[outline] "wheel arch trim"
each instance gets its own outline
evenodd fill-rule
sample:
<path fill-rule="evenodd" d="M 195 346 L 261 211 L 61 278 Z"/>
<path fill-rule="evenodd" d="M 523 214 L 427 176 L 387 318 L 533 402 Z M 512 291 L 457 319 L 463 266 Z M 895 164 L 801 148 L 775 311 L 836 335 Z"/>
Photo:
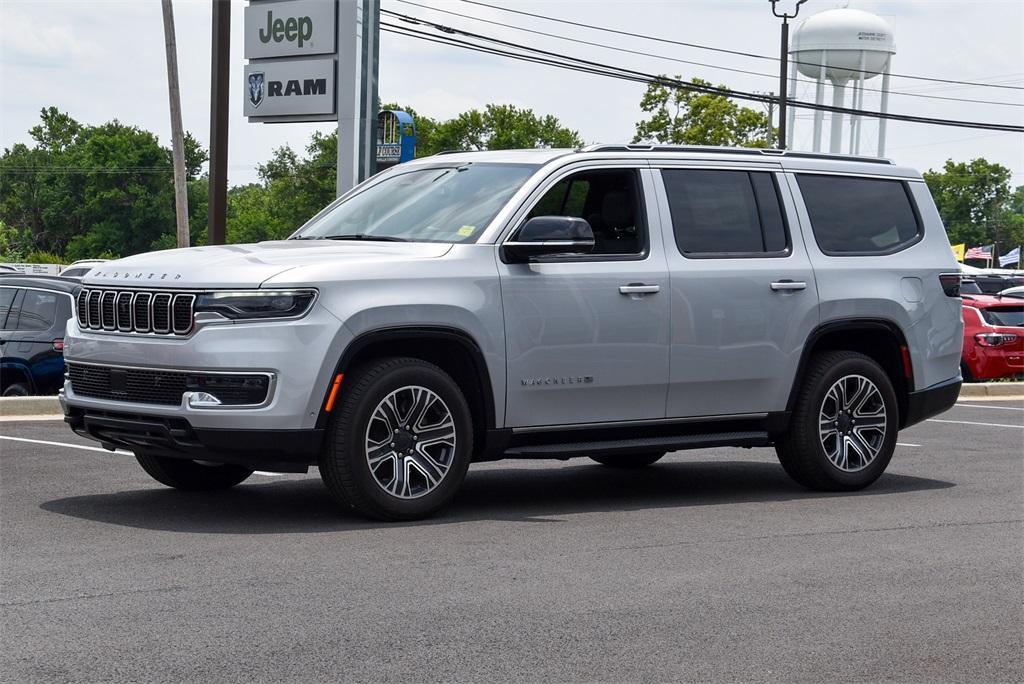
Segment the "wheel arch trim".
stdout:
<path fill-rule="evenodd" d="M 407 326 L 390 326 L 369 330 L 358 334 L 345 348 L 335 367 L 332 379 L 348 371 L 354 358 L 361 352 L 376 344 L 427 339 L 445 341 L 457 344 L 468 354 L 472 362 L 483 400 L 483 412 L 485 424 L 480 427 L 484 430 L 493 430 L 496 426 L 495 399 L 489 371 L 482 349 L 474 337 L 466 331 L 454 327 L 425 325 L 411 325 Z M 317 428 L 326 427 L 327 414 L 321 410 L 317 418 Z M 329 384 L 323 396 L 322 408 L 331 389 Z"/>
<path fill-rule="evenodd" d="M 812 354 L 820 340 L 827 335 L 838 332 L 867 331 L 882 331 L 892 335 L 898 347 L 905 348 L 907 344 L 906 336 L 898 324 L 888 319 L 878 318 L 844 318 L 831 320 L 818 325 L 810 334 L 805 342 L 795 376 L 790 391 L 786 407 L 786 412 L 792 412 Z M 907 395 L 914 391 L 913 373 L 905 379 Z"/>

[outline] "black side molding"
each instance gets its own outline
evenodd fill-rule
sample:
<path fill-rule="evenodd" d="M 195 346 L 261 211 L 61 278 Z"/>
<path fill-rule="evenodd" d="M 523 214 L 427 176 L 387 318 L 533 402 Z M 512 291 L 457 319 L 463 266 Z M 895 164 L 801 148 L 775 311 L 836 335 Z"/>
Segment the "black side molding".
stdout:
<path fill-rule="evenodd" d="M 946 411 L 954 405 L 958 399 L 962 383 L 961 376 L 957 377 L 908 394 L 907 411 L 901 422 L 901 428 L 905 428 L 925 420 Z"/>

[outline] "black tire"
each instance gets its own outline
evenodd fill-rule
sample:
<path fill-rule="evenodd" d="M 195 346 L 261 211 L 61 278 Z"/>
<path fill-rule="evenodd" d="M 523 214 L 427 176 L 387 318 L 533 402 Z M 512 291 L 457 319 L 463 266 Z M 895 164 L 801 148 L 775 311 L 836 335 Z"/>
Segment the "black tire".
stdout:
<path fill-rule="evenodd" d="M 170 458 L 141 453 L 137 453 L 136 458 L 143 469 L 157 481 L 167 486 L 186 491 L 213 491 L 227 489 L 244 481 L 252 474 L 252 470 L 239 465 L 229 464 L 208 464 L 186 459 Z"/>
<path fill-rule="evenodd" d="M 11 397 L 30 396 L 30 390 L 27 385 L 20 383 L 13 383 L 4 389 L 2 396 L 7 397 Z"/>
<path fill-rule="evenodd" d="M 968 383 L 977 382 L 970 370 L 968 366 L 965 362 L 961 361 L 960 368 L 963 382 Z"/>
<path fill-rule="evenodd" d="M 899 423 L 898 406 L 891 380 L 876 362 L 863 354 L 847 351 L 833 351 L 817 354 L 811 359 L 798 396 L 787 433 L 776 444 L 777 455 L 787 474 L 800 484 L 810 489 L 825 491 L 854 491 L 870 485 L 881 476 L 892 457 L 895 448 Z M 867 464 L 852 472 L 841 468 L 828 457 L 819 430 L 819 415 L 825 405 L 826 395 L 842 377 L 861 376 L 875 385 L 884 411 L 884 435 L 879 435 L 877 430 L 867 432 L 868 438 L 876 441 L 877 453 Z M 842 426 L 847 431 L 853 431 L 855 420 Z M 839 431 L 835 438 L 827 439 L 841 439 Z"/>
<path fill-rule="evenodd" d="M 332 496 L 339 504 L 364 516 L 385 521 L 412 520 L 427 517 L 448 503 L 454 496 L 464 480 L 473 452 L 473 424 L 470 410 L 459 386 L 439 367 L 418 359 L 401 357 L 374 360 L 347 374 L 331 419 L 324 447 L 319 460 L 321 478 Z M 436 460 L 447 466 L 434 483 L 429 483 L 420 470 L 411 471 L 407 481 L 410 488 L 406 498 L 385 489 L 385 484 L 378 483 L 369 463 L 367 443 L 373 431 L 381 429 L 383 421 L 376 419 L 371 427 L 371 419 L 384 400 L 395 393 L 399 396 L 413 388 L 425 388 L 438 397 L 443 405 L 434 409 L 448 412 L 454 434 L 454 446 L 441 446 L 442 455 Z M 411 452 L 389 450 L 385 444 L 381 447 L 386 454 L 376 472 L 381 479 L 389 480 L 397 491 L 397 468 L 408 461 L 422 462 L 418 446 L 405 444 L 414 448 Z M 412 430 L 401 434 L 399 439 L 408 440 L 416 433 L 416 425 Z M 412 483 L 416 483 L 422 493 L 412 491 Z"/>
<path fill-rule="evenodd" d="M 665 456 L 665 452 L 654 452 L 652 453 L 621 454 L 589 456 L 591 459 L 600 464 L 609 467 L 620 469 L 638 469 L 653 464 Z"/>

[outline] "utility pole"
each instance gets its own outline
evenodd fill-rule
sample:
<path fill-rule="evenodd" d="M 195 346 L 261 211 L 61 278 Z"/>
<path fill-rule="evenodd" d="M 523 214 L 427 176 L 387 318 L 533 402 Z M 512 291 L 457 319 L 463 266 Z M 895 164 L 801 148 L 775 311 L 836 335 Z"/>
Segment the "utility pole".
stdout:
<path fill-rule="evenodd" d="M 788 92 L 787 83 L 789 32 L 789 20 L 797 17 L 800 6 L 808 0 L 797 0 L 792 15 L 785 12 L 779 13 L 776 8 L 777 0 L 770 0 L 774 16 L 783 20 L 781 31 L 780 54 L 779 113 L 779 124 L 778 149 L 787 149 L 787 101 L 786 94 Z"/>
<path fill-rule="evenodd" d="M 208 244 L 214 245 L 226 243 L 227 175 L 230 51 L 230 23 L 231 13 L 230 0 L 212 0 L 212 17 L 210 147 L 208 221 Z"/>
<path fill-rule="evenodd" d="M 772 126 L 774 111 L 774 100 L 770 98 L 773 98 L 775 93 L 769 92 L 769 99 L 767 103 L 767 113 L 768 123 L 767 140 L 770 148 L 773 145 L 775 136 L 774 137 L 773 124 Z"/>
<path fill-rule="evenodd" d="M 176 44 L 173 14 L 171 0 L 162 0 L 163 19 L 165 38 L 171 126 L 177 232 L 177 247 L 189 247 L 189 233 L 183 132 L 182 127 L 179 84 L 176 54 Z"/>

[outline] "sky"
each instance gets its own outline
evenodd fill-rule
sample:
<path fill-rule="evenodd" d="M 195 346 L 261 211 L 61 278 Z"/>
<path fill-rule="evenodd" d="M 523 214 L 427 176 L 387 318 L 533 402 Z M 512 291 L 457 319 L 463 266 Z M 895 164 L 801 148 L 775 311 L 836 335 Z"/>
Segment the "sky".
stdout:
<path fill-rule="evenodd" d="M 114 119 L 152 131 L 169 147 L 170 133 L 162 19 L 159 0 L 0 0 L 0 148 L 31 141 L 26 131 L 38 122 L 40 108 L 54 105 L 85 124 L 98 124 Z M 890 112 L 1024 125 L 1024 3 L 1019 0 L 853 0 L 849 2 L 811 0 L 802 6 L 796 24 L 815 13 L 844 5 L 878 14 L 893 26 L 897 50 L 892 67 L 893 73 L 1009 85 L 1019 89 L 970 87 L 893 77 Z M 490 103 L 507 103 L 556 116 L 588 142 L 629 142 L 642 115 L 639 105 L 644 85 L 536 65 L 384 33 L 380 53 L 380 99 L 405 103 L 422 114 L 441 120 Z M 778 62 L 647 41 L 544 21 L 454 0 L 415 0 L 416 4 L 662 56 L 766 74 L 743 74 L 530 35 L 394 0 L 381 0 L 382 8 L 545 49 L 643 71 L 701 78 L 739 90 L 776 91 Z M 506 7 L 653 36 L 777 57 L 780 29 L 765 0 L 678 0 L 673 2 L 548 0 L 541 2 L 486 0 Z M 982 156 L 1012 169 L 1014 185 L 1024 184 L 1024 134 L 890 122 L 886 156 L 918 169 L 938 168 L 948 159 L 963 161 Z M 301 152 L 313 130 L 331 131 L 331 124 L 254 124 L 242 116 L 243 1 L 232 2 L 232 42 L 229 153 L 229 184 L 257 181 L 257 166 L 282 144 Z M 184 127 L 206 147 L 209 140 L 211 5 L 208 0 L 174 0 Z M 801 114 L 791 137 L 797 149 L 809 148 L 811 121 Z M 864 124 L 863 151 L 875 150 L 877 124 Z M 797 98 L 813 99 L 813 85 L 802 85 Z M 877 93 L 867 93 L 865 108 L 878 107 Z M 912 97 L 905 93 L 964 99 L 957 101 Z M 985 104 L 982 99 L 1015 105 Z M 867 87 L 881 87 L 876 78 Z M 780 8 L 796 4 L 782 0 Z"/>

